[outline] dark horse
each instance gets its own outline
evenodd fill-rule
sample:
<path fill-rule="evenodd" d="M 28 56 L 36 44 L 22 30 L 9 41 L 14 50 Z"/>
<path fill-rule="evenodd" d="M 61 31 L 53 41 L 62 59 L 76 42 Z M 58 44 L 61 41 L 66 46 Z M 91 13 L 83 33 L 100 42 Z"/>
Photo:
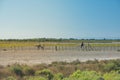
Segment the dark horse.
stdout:
<path fill-rule="evenodd" d="M 40 50 L 40 49 L 44 50 L 44 46 L 43 46 L 40 44 L 35 46 L 38 48 L 36 49 Z"/>

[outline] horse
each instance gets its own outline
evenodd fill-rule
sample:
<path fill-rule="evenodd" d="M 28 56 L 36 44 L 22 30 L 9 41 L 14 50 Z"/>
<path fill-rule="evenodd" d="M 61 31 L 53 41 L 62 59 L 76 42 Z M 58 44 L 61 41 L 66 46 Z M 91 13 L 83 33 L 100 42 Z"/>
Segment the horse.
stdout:
<path fill-rule="evenodd" d="M 40 49 L 44 50 L 44 46 L 43 46 L 40 44 L 35 46 L 38 48 L 36 49 L 40 50 Z"/>

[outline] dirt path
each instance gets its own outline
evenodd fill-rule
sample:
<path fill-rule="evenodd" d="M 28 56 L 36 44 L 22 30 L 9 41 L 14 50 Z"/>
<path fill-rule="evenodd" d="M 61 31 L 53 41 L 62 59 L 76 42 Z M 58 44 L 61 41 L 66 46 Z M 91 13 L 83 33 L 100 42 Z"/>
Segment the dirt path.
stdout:
<path fill-rule="evenodd" d="M 50 63 L 54 61 L 66 61 L 68 62 L 78 59 L 81 61 L 92 60 L 96 59 L 100 60 L 107 59 L 120 59 L 120 52 L 114 51 L 39 51 L 35 50 L 33 51 L 1 51 L 0 54 L 0 65 L 4 65 L 5 66 L 7 65 L 16 63 L 23 64 L 33 65 L 43 63 Z"/>

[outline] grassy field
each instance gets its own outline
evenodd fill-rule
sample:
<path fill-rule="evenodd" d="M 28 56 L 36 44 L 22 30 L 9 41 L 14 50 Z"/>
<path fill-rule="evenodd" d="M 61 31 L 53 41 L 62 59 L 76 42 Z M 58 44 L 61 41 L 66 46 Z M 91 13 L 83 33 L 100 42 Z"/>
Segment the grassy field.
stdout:
<path fill-rule="evenodd" d="M 1 48 L 5 48 L 20 47 L 28 47 L 35 46 L 41 44 L 43 46 L 66 46 L 70 47 L 75 46 L 80 46 L 81 42 L 84 42 L 86 46 L 91 45 L 89 46 L 100 47 L 108 47 L 106 46 L 111 47 L 120 47 L 120 41 L 118 40 L 114 41 L 108 40 L 71 40 L 65 41 L 67 40 L 61 41 L 43 41 L 45 42 L 39 41 L 21 41 L 23 40 L 19 41 L 12 41 L 4 40 L 6 41 L 2 40 L 4 41 L 0 41 L 0 46 Z"/>

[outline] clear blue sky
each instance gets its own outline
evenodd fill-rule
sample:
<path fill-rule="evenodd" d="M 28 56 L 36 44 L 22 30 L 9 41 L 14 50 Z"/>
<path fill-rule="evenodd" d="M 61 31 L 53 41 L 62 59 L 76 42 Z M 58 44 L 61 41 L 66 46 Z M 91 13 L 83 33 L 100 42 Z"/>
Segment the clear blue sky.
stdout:
<path fill-rule="evenodd" d="M 120 38 L 120 0 L 0 0 L 0 39 L 11 39 L 16 38 L 14 39 L 20 38 L 18 39 L 29 38 L 44 38 L 42 37 L 51 38 Z"/>

